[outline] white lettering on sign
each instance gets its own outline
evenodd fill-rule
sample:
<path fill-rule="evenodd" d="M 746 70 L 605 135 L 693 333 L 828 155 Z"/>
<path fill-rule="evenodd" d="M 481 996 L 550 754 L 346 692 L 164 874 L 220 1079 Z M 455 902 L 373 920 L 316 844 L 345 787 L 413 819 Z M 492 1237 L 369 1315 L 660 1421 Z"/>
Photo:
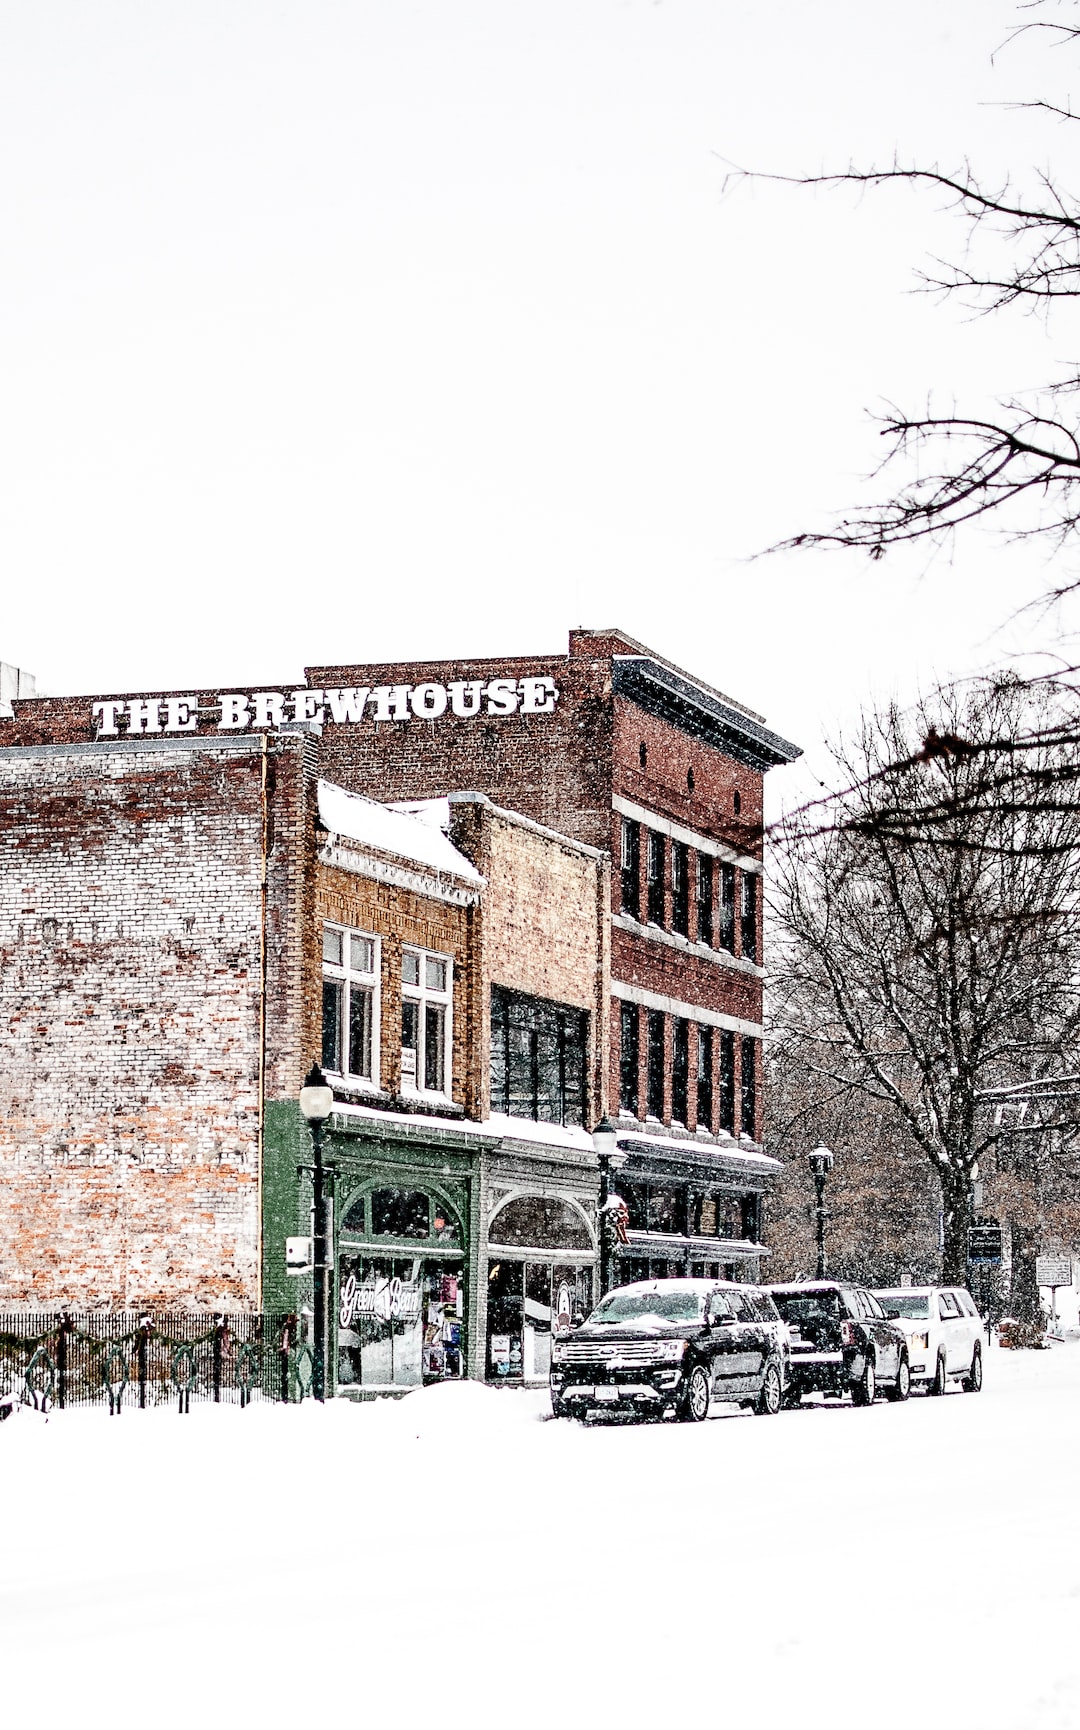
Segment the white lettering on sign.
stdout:
<path fill-rule="evenodd" d="M 340 1325 L 347 1330 L 358 1316 L 369 1315 L 384 1322 L 396 1319 L 415 1319 L 420 1313 L 422 1292 L 419 1283 L 403 1280 L 399 1277 L 369 1276 L 361 1283 L 351 1272 L 341 1288 L 340 1305 Z"/>
<path fill-rule="evenodd" d="M 462 680 L 319 690 L 302 688 L 289 691 L 223 692 L 219 694 L 217 730 L 275 729 L 288 725 L 356 724 L 364 720 L 390 724 L 418 719 L 434 721 L 448 715 L 469 720 L 478 716 L 552 715 L 561 694 L 552 676 L 532 676 L 519 679 Z M 183 733 L 196 731 L 201 708 L 195 694 L 180 697 L 97 700 L 90 705 L 98 739 L 127 734 Z"/>

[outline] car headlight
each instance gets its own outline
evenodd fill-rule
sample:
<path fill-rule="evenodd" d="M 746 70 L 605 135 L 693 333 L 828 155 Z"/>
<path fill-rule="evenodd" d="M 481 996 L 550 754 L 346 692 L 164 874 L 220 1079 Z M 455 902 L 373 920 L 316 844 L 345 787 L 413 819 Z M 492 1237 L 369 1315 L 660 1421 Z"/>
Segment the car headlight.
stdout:
<path fill-rule="evenodd" d="M 687 1349 L 687 1342 L 683 1340 L 660 1342 L 656 1348 L 656 1361 L 663 1363 L 675 1363 L 681 1360 Z"/>
<path fill-rule="evenodd" d="M 924 1333 L 920 1334 L 912 1334 L 910 1338 L 910 1345 L 913 1350 L 927 1351 L 928 1347 L 928 1334 Z"/>
<path fill-rule="evenodd" d="M 565 1361 L 565 1342 L 557 1339 L 552 1341 L 551 1356 L 552 1363 L 559 1363 Z"/>

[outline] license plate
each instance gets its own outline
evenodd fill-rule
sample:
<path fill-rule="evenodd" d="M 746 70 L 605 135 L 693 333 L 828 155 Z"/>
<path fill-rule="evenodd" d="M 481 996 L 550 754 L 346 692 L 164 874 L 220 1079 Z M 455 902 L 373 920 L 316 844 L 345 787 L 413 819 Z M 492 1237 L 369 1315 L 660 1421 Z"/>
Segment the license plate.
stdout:
<path fill-rule="evenodd" d="M 599 1401 L 603 1401 L 614 1402 L 618 1400 L 618 1392 L 616 1388 L 610 1387 L 599 1386 L 595 1388 L 595 1398 Z"/>

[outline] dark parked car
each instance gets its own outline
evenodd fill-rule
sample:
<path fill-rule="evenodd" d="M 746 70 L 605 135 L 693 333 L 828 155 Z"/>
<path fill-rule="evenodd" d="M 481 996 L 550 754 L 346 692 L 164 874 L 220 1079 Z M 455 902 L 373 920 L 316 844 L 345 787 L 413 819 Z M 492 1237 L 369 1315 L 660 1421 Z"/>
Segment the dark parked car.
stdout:
<path fill-rule="evenodd" d="M 871 1405 L 880 1389 L 893 1400 L 907 1400 L 911 1388 L 907 1338 L 902 1328 L 887 1315 L 872 1292 L 843 1282 L 815 1282 L 767 1288 L 790 1333 L 790 1401 L 794 1403 L 811 1390 L 840 1395 L 849 1391 L 855 1404 Z"/>
<path fill-rule="evenodd" d="M 748 1285 L 698 1279 L 662 1279 L 626 1285 L 609 1293 L 580 1327 L 552 1344 L 551 1404 L 555 1416 L 584 1416 L 588 1411 L 622 1409 L 663 1416 L 670 1411 L 685 1421 L 703 1421 L 713 1401 L 751 1405 L 761 1413 L 774 1413 L 780 1409 L 787 1384 L 787 1333 L 768 1295 Z"/>

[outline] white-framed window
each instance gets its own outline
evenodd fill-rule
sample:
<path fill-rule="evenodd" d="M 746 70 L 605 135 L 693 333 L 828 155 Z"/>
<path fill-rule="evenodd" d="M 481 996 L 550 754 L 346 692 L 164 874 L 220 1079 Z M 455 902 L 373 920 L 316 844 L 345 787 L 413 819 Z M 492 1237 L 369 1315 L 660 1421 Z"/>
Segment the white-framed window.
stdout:
<path fill-rule="evenodd" d="M 450 957 L 406 946 L 402 953 L 402 1064 L 401 1083 L 403 1091 L 449 1096 L 452 1058 L 452 961 Z"/>
<path fill-rule="evenodd" d="M 379 941 L 375 936 L 347 927 L 326 923 L 323 928 L 323 987 L 322 1066 L 325 1071 L 349 1081 L 377 1087 L 379 1083 Z"/>

